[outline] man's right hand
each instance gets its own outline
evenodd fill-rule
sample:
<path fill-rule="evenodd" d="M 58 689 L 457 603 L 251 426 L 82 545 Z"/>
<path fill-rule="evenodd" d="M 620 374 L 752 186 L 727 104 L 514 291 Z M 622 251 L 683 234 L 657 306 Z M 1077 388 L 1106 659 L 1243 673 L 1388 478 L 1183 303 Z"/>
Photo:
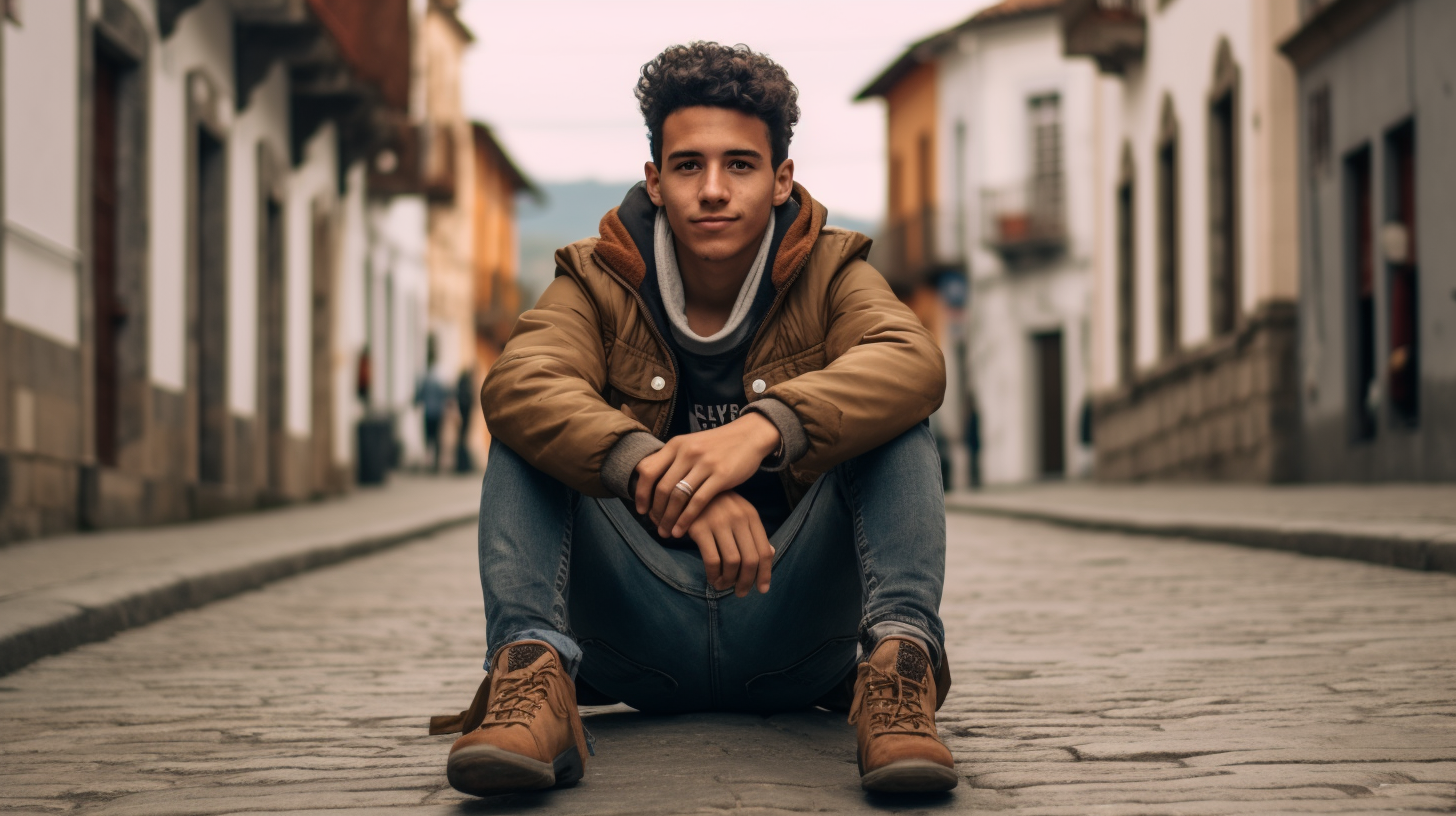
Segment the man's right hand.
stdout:
<path fill-rule="evenodd" d="M 719 590 L 734 588 L 737 597 L 746 597 L 755 584 L 761 593 L 768 593 L 774 551 L 757 512 L 751 503 L 732 490 L 718 493 L 689 526 L 687 534 L 698 546 L 706 569 L 708 584 Z"/>

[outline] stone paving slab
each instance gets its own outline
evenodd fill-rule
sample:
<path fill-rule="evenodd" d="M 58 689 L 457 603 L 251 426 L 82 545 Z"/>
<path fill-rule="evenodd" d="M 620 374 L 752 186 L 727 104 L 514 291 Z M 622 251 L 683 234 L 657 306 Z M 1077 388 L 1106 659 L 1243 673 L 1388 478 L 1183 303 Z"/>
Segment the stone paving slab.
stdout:
<path fill-rule="evenodd" d="M 397 474 L 387 487 L 361 489 L 342 498 L 195 523 L 49 538 L 0 548 L 0 676 L 47 656 L 291 575 L 369 553 L 448 527 L 477 519 L 480 476 L 429 478 Z"/>
<path fill-rule="evenodd" d="M 1329 557 L 1345 558 L 1411 569 L 1456 573 L 1456 484 L 1295 485 L 1058 483 L 953 493 L 947 497 L 948 510 L 1055 523 L 1081 529 L 1215 541 Z"/>
<path fill-rule="evenodd" d="M 998 518 L 953 515 L 943 611 L 956 681 L 938 721 L 963 779 L 950 796 L 909 799 L 868 797 L 858 787 L 852 730 L 839 714 L 811 711 L 765 717 L 709 714 L 653 718 L 620 706 L 585 710 L 598 749 L 576 789 L 475 801 L 448 788 L 442 769 L 451 738 L 426 735 L 427 716 L 463 708 L 478 682 L 484 646 L 473 534 L 462 528 L 333 567 L 292 578 L 37 662 L 0 682 L 0 813 L 405 816 L 546 812 L 569 814 L 987 812 L 1038 814 L 1456 813 L 1456 577 L 1245 548 L 1099 533 Z"/>

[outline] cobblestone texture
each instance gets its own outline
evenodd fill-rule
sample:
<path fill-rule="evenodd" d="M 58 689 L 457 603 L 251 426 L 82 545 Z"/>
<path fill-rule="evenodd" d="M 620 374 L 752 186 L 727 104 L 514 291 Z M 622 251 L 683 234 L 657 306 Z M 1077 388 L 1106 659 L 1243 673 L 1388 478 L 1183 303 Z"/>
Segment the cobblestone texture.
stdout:
<path fill-rule="evenodd" d="M 459 530 L 255 591 L 45 660 L 0 680 L 0 812 L 142 814 L 439 814 L 544 811 L 563 813 L 1001 811 L 1048 814 L 1146 814 L 1456 812 L 1456 577 L 1226 546 L 1088 533 L 1012 520 L 952 516 L 945 614 L 957 683 L 939 721 L 965 780 L 949 798 L 869 799 L 858 789 L 852 731 L 839 715 L 645 717 L 621 708 L 588 710 L 598 750 L 581 785 L 571 790 L 475 802 L 448 789 L 442 771 L 450 738 L 425 735 L 426 717 L 463 708 L 478 681 L 483 637 L 471 531 Z"/>

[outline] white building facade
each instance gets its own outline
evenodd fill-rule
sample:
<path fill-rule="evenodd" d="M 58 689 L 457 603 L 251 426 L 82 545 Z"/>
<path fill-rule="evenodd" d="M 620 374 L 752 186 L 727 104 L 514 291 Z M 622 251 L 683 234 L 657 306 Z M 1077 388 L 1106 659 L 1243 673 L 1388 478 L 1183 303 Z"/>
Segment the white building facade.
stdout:
<path fill-rule="evenodd" d="M 968 379 L 976 406 L 980 479 L 987 484 L 1019 483 L 1038 479 L 1085 476 L 1091 468 L 1091 451 L 1083 442 L 1083 415 L 1088 387 L 1090 275 L 1094 230 L 1092 167 L 1094 69 L 1086 61 L 1064 58 L 1056 3 L 1020 3 L 992 7 L 963 24 L 937 58 L 940 189 L 954 191 L 955 229 L 939 231 L 944 253 L 958 243 L 967 263 L 971 291 L 963 329 L 969 347 L 957 376 Z"/>
<path fill-rule="evenodd" d="M 3 248 L 0 280 L 0 542 L 69 529 L 155 522 L 207 515 L 342 491 L 353 481 L 357 362 L 367 341 L 364 272 L 368 246 L 365 169 L 372 115 L 403 103 L 390 60 L 404 59 L 401 74 L 408 83 L 409 26 L 403 0 L 354 4 L 320 0 L 372 24 L 399 17 L 404 34 L 363 44 L 324 26 L 311 1 L 265 2 L 250 0 L 50 0 L 20 4 L 3 24 Z M 366 51 L 377 64 L 362 73 L 352 56 Z"/>
<path fill-rule="evenodd" d="M 1101 71 L 1094 98 L 1093 128 L 1094 294 L 1092 356 L 1097 474 L 1106 479 L 1217 479 L 1284 481 L 1298 477 L 1298 419 L 1295 311 L 1299 277 L 1295 75 L 1276 47 L 1297 22 L 1297 0 L 1066 0 L 1062 12 L 1066 52 L 1094 58 Z"/>

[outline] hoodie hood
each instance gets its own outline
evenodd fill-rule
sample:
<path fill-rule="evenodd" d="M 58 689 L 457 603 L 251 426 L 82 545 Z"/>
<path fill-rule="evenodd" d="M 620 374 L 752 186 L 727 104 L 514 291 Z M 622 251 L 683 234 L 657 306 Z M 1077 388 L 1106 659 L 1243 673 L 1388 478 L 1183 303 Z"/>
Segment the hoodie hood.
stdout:
<path fill-rule="evenodd" d="M 600 222 L 600 238 L 595 247 L 596 256 L 635 289 L 641 290 L 647 282 L 655 286 L 655 267 L 653 245 L 653 227 L 657 209 L 646 193 L 644 183 L 639 182 L 627 194 L 620 206 L 609 211 Z M 801 185 L 795 182 L 789 200 L 775 209 L 776 221 L 775 237 L 770 251 L 772 260 L 770 279 L 773 291 L 781 291 L 813 249 L 826 220 L 827 212 Z"/>

